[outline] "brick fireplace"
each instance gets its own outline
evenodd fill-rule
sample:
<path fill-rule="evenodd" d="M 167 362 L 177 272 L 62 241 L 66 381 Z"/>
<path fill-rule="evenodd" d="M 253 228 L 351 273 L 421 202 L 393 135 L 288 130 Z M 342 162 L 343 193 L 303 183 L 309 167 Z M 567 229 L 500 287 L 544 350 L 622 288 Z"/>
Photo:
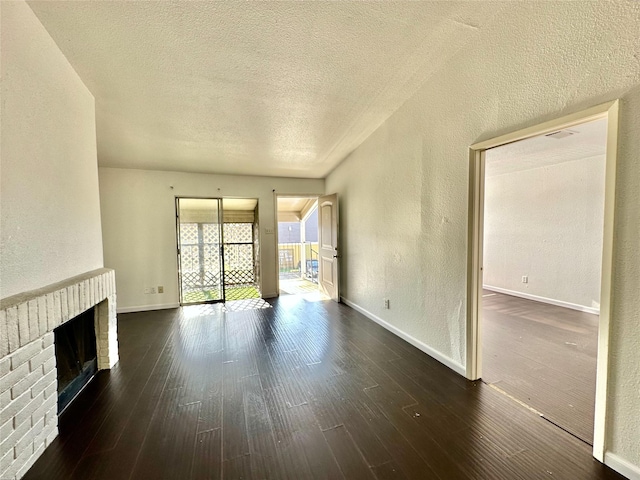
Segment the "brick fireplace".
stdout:
<path fill-rule="evenodd" d="M 57 395 L 57 373 L 53 330 L 88 310 L 94 308 L 95 314 L 95 332 L 98 370 L 110 369 L 118 360 L 115 278 L 114 270 L 101 268 L 46 287 L 0 300 L 0 480 L 20 479 L 58 434 Z"/>

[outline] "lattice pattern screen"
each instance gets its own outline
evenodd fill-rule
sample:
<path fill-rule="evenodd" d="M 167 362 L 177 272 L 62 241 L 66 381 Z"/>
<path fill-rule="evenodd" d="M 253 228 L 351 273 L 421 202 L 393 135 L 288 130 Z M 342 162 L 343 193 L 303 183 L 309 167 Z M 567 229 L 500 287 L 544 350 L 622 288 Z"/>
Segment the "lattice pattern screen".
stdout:
<path fill-rule="evenodd" d="M 202 224 L 203 236 L 203 244 L 217 244 L 219 241 L 219 234 L 220 224 Z"/>
<path fill-rule="evenodd" d="M 253 228 L 251 223 L 224 223 L 224 244 L 235 243 L 253 243 Z"/>
<path fill-rule="evenodd" d="M 180 223 L 180 246 L 181 276 L 183 299 L 185 303 L 222 299 L 222 281 L 220 269 L 220 253 L 224 254 L 224 278 L 225 296 L 227 300 L 254 298 L 259 297 L 256 278 L 254 259 L 254 250 L 253 223 L 224 223 L 224 234 L 223 253 L 218 242 L 220 225 L 216 224 Z"/>
<path fill-rule="evenodd" d="M 253 244 L 232 244 L 230 245 L 224 245 L 225 271 L 225 285 L 253 284 L 255 280 L 253 260 Z"/>
<path fill-rule="evenodd" d="M 187 303 L 211 300 L 217 300 L 222 298 L 222 292 L 220 262 L 220 246 L 217 242 L 219 237 L 219 224 L 180 223 L 180 252 L 181 274 L 183 301 Z"/>
<path fill-rule="evenodd" d="M 255 270 L 253 236 L 253 223 L 224 223 L 224 249 L 225 271 L 225 295 L 227 300 L 242 300 L 260 297 Z"/>

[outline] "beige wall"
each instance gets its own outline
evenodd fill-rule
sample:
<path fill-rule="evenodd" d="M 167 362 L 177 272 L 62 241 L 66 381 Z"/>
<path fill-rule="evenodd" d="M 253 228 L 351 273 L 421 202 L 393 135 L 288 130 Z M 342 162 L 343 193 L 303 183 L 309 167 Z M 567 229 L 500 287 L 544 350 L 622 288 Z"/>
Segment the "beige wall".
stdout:
<path fill-rule="evenodd" d="M 25 2 L 1 2 L 1 61 L 2 67 L 1 106 L 0 255 L 0 298 L 35 289 L 103 266 L 96 151 L 94 98 Z"/>
<path fill-rule="evenodd" d="M 487 174 L 485 181 L 483 267 L 483 278 L 485 287 L 559 305 L 599 313 L 603 236 L 605 159 L 603 155 L 497 175 L 490 175 L 491 149 L 487 154 Z M 523 274 L 529 277 L 527 283 L 522 282 Z"/>
<path fill-rule="evenodd" d="M 275 221 L 274 192 L 281 194 L 322 194 L 324 190 L 324 180 L 198 174 L 111 168 L 99 168 L 105 265 L 115 269 L 119 311 L 130 311 L 177 306 L 179 299 L 176 247 L 175 196 L 257 198 L 259 203 L 261 290 L 264 297 L 276 296 L 277 274 L 275 233 L 266 233 L 267 228 L 274 232 L 277 227 Z M 144 294 L 144 288 L 164 285 L 164 294 Z"/>
<path fill-rule="evenodd" d="M 342 249 L 344 256 L 342 271 L 343 296 L 422 344 L 455 367 L 465 365 L 467 237 L 468 213 L 469 145 L 487 139 L 621 97 L 621 124 L 617 188 L 614 299 L 611 328 L 612 352 L 608 449 L 620 459 L 640 468 L 640 369 L 640 296 L 637 289 L 640 276 L 640 162 L 637 157 L 640 150 L 640 42 L 640 4 L 636 2 L 516 2 L 505 4 L 492 25 L 481 27 L 469 47 L 432 78 L 327 178 L 327 192 L 338 192 L 341 198 Z M 391 310 L 383 310 L 383 297 L 390 298 Z"/>

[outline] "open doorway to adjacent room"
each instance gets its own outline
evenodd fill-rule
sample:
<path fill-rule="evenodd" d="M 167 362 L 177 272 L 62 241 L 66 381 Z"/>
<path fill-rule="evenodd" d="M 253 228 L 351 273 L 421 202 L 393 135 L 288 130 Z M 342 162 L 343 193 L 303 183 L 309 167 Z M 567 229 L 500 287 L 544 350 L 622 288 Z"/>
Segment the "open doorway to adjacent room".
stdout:
<path fill-rule="evenodd" d="M 596 367 L 602 255 L 607 119 L 601 119 L 494 148 L 486 151 L 485 175 L 483 283 L 483 380 L 530 406 L 549 420 L 592 445 L 595 402 Z"/>
<path fill-rule="evenodd" d="M 592 446 L 595 458 L 604 461 L 607 415 L 608 356 L 611 295 L 618 113 L 618 102 L 615 101 L 470 146 L 470 212 L 467 377 L 483 381 L 529 407 L 547 420 Z"/>
<path fill-rule="evenodd" d="M 318 224 L 318 196 L 279 196 L 277 198 L 278 247 L 279 295 L 320 295 L 318 280 L 319 263 Z"/>
<path fill-rule="evenodd" d="M 178 254 L 180 301 L 182 305 L 223 302 L 235 300 L 261 299 L 260 289 L 258 199 L 240 198 L 176 198 Z"/>

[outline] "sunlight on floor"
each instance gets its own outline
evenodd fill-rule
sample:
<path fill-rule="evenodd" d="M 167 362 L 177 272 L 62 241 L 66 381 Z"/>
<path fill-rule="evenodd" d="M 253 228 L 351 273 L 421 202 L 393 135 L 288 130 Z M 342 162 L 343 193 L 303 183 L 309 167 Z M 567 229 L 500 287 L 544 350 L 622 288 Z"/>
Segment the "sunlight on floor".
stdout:
<path fill-rule="evenodd" d="M 271 305 L 261 298 L 254 298 L 256 299 L 239 300 L 233 301 L 229 301 L 224 304 L 224 311 L 231 312 L 260 309 L 271 308 L 273 307 Z"/>
<path fill-rule="evenodd" d="M 328 300 L 329 298 L 321 292 L 317 284 L 314 283 L 305 279 L 298 278 L 292 279 L 280 278 L 280 292 L 281 296 L 293 295 L 301 297 L 307 301 L 319 301 Z"/>
<path fill-rule="evenodd" d="M 185 318 L 193 318 L 227 312 L 234 312 L 250 310 L 272 308 L 271 305 L 261 298 L 255 298 L 253 299 L 229 301 L 225 303 L 221 303 L 194 305 L 187 305 L 182 307 L 182 311 Z"/>

